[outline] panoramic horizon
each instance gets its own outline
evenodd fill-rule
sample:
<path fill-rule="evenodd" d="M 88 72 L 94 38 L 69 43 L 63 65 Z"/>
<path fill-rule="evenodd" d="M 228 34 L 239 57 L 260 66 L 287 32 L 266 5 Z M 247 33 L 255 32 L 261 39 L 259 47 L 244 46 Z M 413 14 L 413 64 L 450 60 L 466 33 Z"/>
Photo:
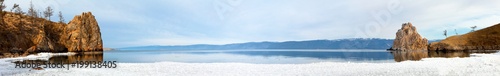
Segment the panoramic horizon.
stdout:
<path fill-rule="evenodd" d="M 274 0 L 270 1 L 262 0 L 148 0 L 144 1 L 132 0 L 107 0 L 101 1 L 85 0 L 0 0 L 0 76 L 140 76 L 144 75 L 153 76 L 164 76 L 168 75 L 177 76 L 243 76 L 247 75 L 256 76 L 397 76 L 405 75 L 414 76 L 500 76 L 500 9 L 499 0 L 483 1 L 451 0 L 438 1 L 424 0 L 389 0 L 373 1 L 351 0 L 347 1 L 335 0 Z"/>
<path fill-rule="evenodd" d="M 422 36 L 430 40 L 444 39 L 443 31 L 447 30 L 449 35 L 464 34 L 472 30 L 470 27 L 477 26 L 476 30 L 491 26 L 500 22 L 500 8 L 490 8 L 500 6 L 490 1 L 481 2 L 460 0 L 461 1 L 433 1 L 429 0 L 421 1 L 394 0 L 372 1 L 362 1 L 358 0 L 350 1 L 337 1 L 325 0 L 311 1 L 289 0 L 278 1 L 232 0 L 207 0 L 179 1 L 175 0 L 159 1 L 138 1 L 134 0 L 112 1 L 86 1 L 44 0 L 40 1 L 36 0 L 33 3 L 36 9 L 41 10 L 47 6 L 52 6 L 56 12 L 61 10 L 68 23 L 73 14 L 78 14 L 81 12 L 92 11 L 100 25 L 104 47 L 116 48 L 137 46 L 164 45 L 223 44 L 270 41 L 273 42 L 315 40 L 321 40 L 325 39 L 330 40 L 352 38 L 371 38 L 394 39 L 395 35 L 394 31 L 397 31 L 403 23 L 410 22 L 415 26 Z M 28 9 L 30 0 L 7 0 L 5 3 L 8 10 L 15 3 L 19 4 L 24 11 Z M 55 16 L 51 20 L 58 20 Z M 69 5 L 73 7 L 63 7 Z"/>

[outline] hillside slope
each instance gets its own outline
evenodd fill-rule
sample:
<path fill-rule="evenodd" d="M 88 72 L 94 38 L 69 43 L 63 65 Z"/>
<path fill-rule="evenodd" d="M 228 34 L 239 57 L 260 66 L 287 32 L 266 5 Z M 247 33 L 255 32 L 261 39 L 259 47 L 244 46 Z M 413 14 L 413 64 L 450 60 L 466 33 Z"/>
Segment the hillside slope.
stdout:
<path fill-rule="evenodd" d="M 500 24 L 498 24 L 479 30 L 475 31 L 462 35 L 458 35 L 449 37 L 439 42 L 434 42 L 429 45 L 429 50 L 433 51 L 440 50 L 453 50 L 457 51 L 462 50 L 500 50 Z"/>

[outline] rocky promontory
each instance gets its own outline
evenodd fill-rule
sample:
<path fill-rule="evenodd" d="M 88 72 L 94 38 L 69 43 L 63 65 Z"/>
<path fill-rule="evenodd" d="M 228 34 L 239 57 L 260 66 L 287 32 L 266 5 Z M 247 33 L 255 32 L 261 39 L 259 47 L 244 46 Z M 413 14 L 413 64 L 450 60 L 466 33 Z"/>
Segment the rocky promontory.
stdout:
<path fill-rule="evenodd" d="M 497 24 L 483 29 L 471 32 L 466 34 L 460 35 L 451 36 L 439 42 L 434 42 L 429 45 L 429 50 L 434 51 L 456 51 L 475 50 L 500 50 L 500 24 Z"/>
<path fill-rule="evenodd" d="M 44 52 L 88 52 L 101 51 L 103 50 L 102 41 L 98 24 L 91 12 L 86 12 L 76 16 L 68 24 L 57 22 L 53 22 L 44 18 L 34 17 L 23 14 L 3 11 L 1 16 L 0 27 L 0 57 L 8 57 L 21 56 L 33 53 Z"/>
<path fill-rule="evenodd" d="M 396 34 L 396 38 L 394 40 L 393 46 L 389 49 L 392 50 L 404 51 L 417 50 L 421 50 L 419 51 L 425 50 L 423 51 L 427 50 L 427 47 L 428 41 L 426 38 L 422 38 L 419 33 L 418 33 L 416 28 L 410 23 L 408 23 L 410 22 L 402 24 L 401 30 L 400 28 Z"/>
<path fill-rule="evenodd" d="M 388 50 L 407 51 L 420 51 L 422 50 L 427 51 L 425 50 L 434 51 L 471 51 L 475 50 L 479 52 L 478 50 L 500 50 L 500 24 L 498 24 L 479 30 L 470 32 L 466 34 L 461 35 L 457 35 L 451 36 L 443 40 L 429 44 L 428 43 L 427 39 L 421 37 L 417 32 L 415 27 L 410 23 L 403 23 L 401 30 L 400 28 L 396 34 L 396 37 L 393 46 Z"/>

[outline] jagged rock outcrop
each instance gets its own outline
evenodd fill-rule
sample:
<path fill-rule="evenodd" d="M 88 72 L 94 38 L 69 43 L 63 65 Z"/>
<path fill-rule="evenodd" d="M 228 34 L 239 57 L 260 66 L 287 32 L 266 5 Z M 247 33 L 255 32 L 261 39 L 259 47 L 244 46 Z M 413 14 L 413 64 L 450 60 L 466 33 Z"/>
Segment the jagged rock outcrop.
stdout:
<path fill-rule="evenodd" d="M 472 32 L 466 34 L 460 35 L 451 36 L 439 42 L 434 42 L 429 45 L 429 50 L 434 51 L 458 51 L 477 50 L 500 50 L 500 24 L 496 24 L 496 25 Z"/>
<path fill-rule="evenodd" d="M 73 20 L 70 21 L 64 30 L 65 30 L 64 35 L 62 35 L 62 39 L 63 38 L 61 42 L 68 48 L 68 51 L 102 51 L 103 49 L 101 36 L 99 27 L 96 20 L 90 11 L 86 13 L 84 13 L 81 15 L 75 16 Z"/>
<path fill-rule="evenodd" d="M 427 49 L 428 40 L 424 38 L 421 37 L 419 33 L 418 35 L 417 29 L 410 23 L 404 23 L 402 26 L 402 28 L 398 30 L 397 34 L 396 32 L 396 37 L 394 41 L 393 45 L 390 49 L 390 50 L 405 51 L 410 51 L 415 50 L 422 51 L 426 51 Z"/>
<path fill-rule="evenodd" d="M 3 14 L 0 20 L 0 57 L 10 57 L 27 55 L 27 54 L 39 52 L 75 52 L 98 51 L 102 51 L 102 42 L 101 38 L 98 24 L 93 15 L 89 12 L 83 14 L 75 17 L 71 22 L 67 24 L 54 22 L 41 18 L 34 17 L 16 13 L 8 12 L 4 12 L 0 13 Z"/>

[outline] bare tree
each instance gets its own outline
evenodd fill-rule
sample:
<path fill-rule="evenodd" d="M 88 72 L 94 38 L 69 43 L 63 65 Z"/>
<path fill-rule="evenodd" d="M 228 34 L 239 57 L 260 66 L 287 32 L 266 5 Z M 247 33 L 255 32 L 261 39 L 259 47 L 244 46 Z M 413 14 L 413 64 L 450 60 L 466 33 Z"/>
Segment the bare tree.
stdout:
<path fill-rule="evenodd" d="M 59 17 L 59 23 L 64 23 L 64 19 L 61 11 L 60 10 L 58 15 Z"/>
<path fill-rule="evenodd" d="M 28 10 L 28 15 L 34 17 L 39 17 L 38 14 L 37 9 L 36 11 L 32 2 L 30 2 L 30 8 Z"/>
<path fill-rule="evenodd" d="M 0 0 L 0 21 L 3 21 L 3 17 L 5 13 L 4 14 L 3 9 L 5 9 L 6 7 L 4 4 L 4 0 Z"/>
<path fill-rule="evenodd" d="M 446 38 L 447 36 L 447 30 L 444 30 L 444 34 Z"/>
<path fill-rule="evenodd" d="M 12 12 L 13 10 L 19 7 L 19 4 L 14 4 L 10 11 Z"/>
<path fill-rule="evenodd" d="M 21 14 L 25 14 L 25 11 L 24 13 L 20 7 L 16 7 L 14 11 L 16 13 Z"/>
<path fill-rule="evenodd" d="M 472 31 L 470 32 L 476 31 L 474 30 L 478 27 L 476 26 L 472 26 L 471 29 L 472 27 Z"/>
<path fill-rule="evenodd" d="M 456 34 L 457 36 L 458 34 L 456 30 L 455 28 L 454 30 Z"/>
<path fill-rule="evenodd" d="M 38 15 L 38 18 L 43 18 L 43 14 L 41 13 L 44 11 L 37 10 L 39 11 L 37 15 Z"/>
<path fill-rule="evenodd" d="M 4 5 L 4 1 L 6 0 L 0 0 L 0 11 L 2 11 L 3 13 L 3 10 L 7 7 Z"/>

